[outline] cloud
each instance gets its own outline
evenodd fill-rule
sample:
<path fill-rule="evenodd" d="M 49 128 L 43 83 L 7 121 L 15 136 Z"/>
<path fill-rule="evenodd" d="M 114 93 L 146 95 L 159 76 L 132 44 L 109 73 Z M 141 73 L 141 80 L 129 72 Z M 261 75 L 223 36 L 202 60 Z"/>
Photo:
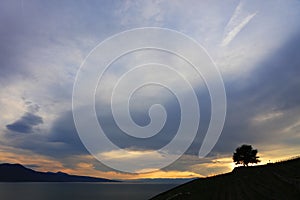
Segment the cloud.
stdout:
<path fill-rule="evenodd" d="M 88 152 L 82 144 L 77 134 L 71 112 L 67 112 L 62 114 L 53 124 L 51 128 L 47 129 L 44 128 L 38 129 L 35 127 L 41 124 L 43 120 L 42 118 L 34 114 L 27 112 L 18 120 L 12 124 L 8 125 L 7 126 L 6 134 L 4 136 L 2 140 L 4 144 L 12 147 L 21 149 L 32 152 L 32 153 L 37 155 L 46 156 L 52 159 L 55 159 L 67 165 L 64 161 L 66 161 L 68 157 L 83 155 L 88 155 Z M 12 134 L 13 132 L 26 133 L 31 133 L 29 134 Z"/>
<path fill-rule="evenodd" d="M 13 123 L 11 124 L 6 125 L 6 128 L 11 131 L 22 133 L 33 133 L 34 129 L 34 127 L 38 125 L 43 123 L 43 121 L 42 117 L 39 116 L 31 113 L 27 112 L 19 119 Z"/>
<path fill-rule="evenodd" d="M 163 24 L 164 18 L 164 14 L 163 10 L 165 6 L 163 1 L 159 0 L 149 1 L 135 1 L 127 0 L 123 4 L 119 5 L 120 7 L 116 9 L 115 14 L 118 16 L 122 16 L 120 20 L 121 24 L 122 25 L 126 27 L 133 26 L 138 26 L 143 23 L 143 26 L 148 26 L 145 24 L 152 24 L 152 26 L 162 26 Z"/>
<path fill-rule="evenodd" d="M 254 13 L 247 16 L 247 17 L 243 19 L 240 23 L 235 25 L 236 26 L 232 28 L 225 36 L 221 44 L 221 46 L 227 46 L 237 35 L 252 19 L 257 13 Z"/>
<path fill-rule="evenodd" d="M 294 74 L 300 74 L 299 68 L 300 60 L 297 55 L 300 53 L 300 40 L 296 33 L 289 41 L 285 43 L 282 47 L 259 63 L 257 65 L 261 66 L 252 71 L 252 73 L 247 73 L 237 81 L 226 82 L 228 104 L 227 119 L 221 136 L 217 145 L 213 151 L 218 152 L 227 153 L 233 151 L 235 147 L 243 143 L 248 143 L 257 145 L 258 150 L 263 149 L 267 152 L 267 147 L 275 143 L 283 147 L 294 146 L 294 142 L 299 141 L 299 133 L 292 131 L 286 132 L 290 127 L 297 126 L 300 109 L 300 96 L 298 91 L 300 91 L 300 79 Z"/>
<path fill-rule="evenodd" d="M 246 11 L 244 11 L 243 6 L 244 6 L 241 0 L 235 9 L 235 10 L 232 16 L 227 24 L 225 28 L 225 32 L 223 40 L 221 44 L 221 46 L 227 46 L 237 35 L 252 19 L 257 13 L 257 12 L 245 16 Z"/>
<path fill-rule="evenodd" d="M 299 79 L 293 74 L 298 74 L 299 70 L 297 67 L 300 61 L 297 56 L 299 52 L 299 39 L 295 36 L 278 50 L 261 62 L 259 67 L 251 73 L 248 73 L 236 80 L 227 81 L 226 84 L 228 100 L 228 109 L 226 123 L 222 134 L 217 145 L 209 156 L 207 160 L 199 160 L 196 155 L 202 142 L 205 131 L 209 122 L 210 110 L 209 94 L 204 90 L 198 90 L 197 94 L 200 100 L 201 112 L 201 116 L 200 129 L 196 139 L 186 154 L 195 157 L 187 159 L 180 158 L 169 170 L 194 170 L 198 167 L 211 166 L 210 161 L 218 156 L 222 158 L 223 156 L 228 157 L 236 147 L 242 143 L 249 143 L 254 145 L 259 151 L 269 152 L 267 146 L 271 147 L 275 142 L 282 147 L 292 145 L 298 141 L 298 137 L 296 131 L 290 132 L 289 131 L 298 129 L 299 102 L 300 97 L 297 91 L 299 91 Z M 128 148 L 134 150 L 147 150 L 157 149 L 168 143 L 172 138 L 177 129 L 177 122 L 179 114 L 178 105 L 173 97 L 168 100 L 163 102 L 169 114 L 165 129 L 162 133 L 155 138 L 144 140 L 133 138 L 126 135 L 119 130 L 113 121 L 112 116 L 107 107 L 100 104 L 96 106 L 96 108 L 100 122 L 105 130 L 109 133 L 108 137 L 117 145 L 123 148 Z M 49 132 L 49 136 L 40 141 L 39 148 L 31 142 L 28 146 L 19 145 L 19 147 L 30 149 L 39 154 L 50 155 L 55 158 L 64 160 L 68 157 L 76 155 L 86 155 L 88 154 L 81 143 L 74 126 L 73 119 L 71 111 L 67 111 L 55 120 Z M 148 121 L 147 108 L 160 99 L 154 99 L 141 106 L 140 112 L 133 112 L 132 117 L 138 124 L 145 125 Z M 230 166 L 216 165 L 213 171 L 217 172 L 222 171 L 222 166 L 226 169 Z M 209 171 L 201 171 L 206 175 Z M 28 143 L 25 139 L 23 143 Z M 189 166 L 195 166 L 190 169 Z M 200 173 L 201 169 L 196 172 Z M 285 132 L 284 136 L 281 134 Z"/>
<path fill-rule="evenodd" d="M 72 111 L 69 111 L 62 113 L 54 122 L 52 126 L 49 131 L 49 133 L 47 137 L 47 142 L 60 144 L 60 146 L 56 147 L 56 152 L 59 151 L 61 157 L 64 157 L 72 155 L 84 155 L 88 154 L 87 150 L 86 150 L 81 141 L 76 130 L 72 114 Z M 56 157 L 54 150 L 50 149 L 45 150 L 51 155 L 55 157 Z M 88 126 L 87 129 L 88 131 Z"/>

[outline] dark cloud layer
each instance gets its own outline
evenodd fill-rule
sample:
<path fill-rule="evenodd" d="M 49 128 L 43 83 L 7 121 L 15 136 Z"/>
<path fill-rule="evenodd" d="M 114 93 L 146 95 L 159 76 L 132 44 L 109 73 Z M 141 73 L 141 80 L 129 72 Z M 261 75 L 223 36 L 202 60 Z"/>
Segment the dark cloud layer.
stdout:
<path fill-rule="evenodd" d="M 286 141 L 281 134 L 281 130 L 299 118 L 297 116 L 287 117 L 293 111 L 299 109 L 300 95 L 299 97 L 300 85 L 300 79 L 295 75 L 300 74 L 300 58 L 296 55 L 300 55 L 300 41 L 299 37 L 295 37 L 259 64 L 257 68 L 245 77 L 241 84 L 234 82 L 225 82 L 226 86 L 228 102 L 228 107 L 226 120 L 223 132 L 216 146 L 210 154 L 210 156 L 231 154 L 234 149 L 239 145 L 243 143 L 249 143 L 254 145 L 254 147 L 275 144 L 296 145 L 299 141 L 296 135 L 284 135 L 291 138 Z M 55 120 L 47 135 L 33 138 L 30 136 L 21 140 L 14 140 L 14 145 L 25 149 L 29 149 L 37 153 L 44 155 L 51 156 L 59 160 L 64 160 L 70 156 L 81 155 L 88 155 L 87 151 L 81 142 L 77 133 L 73 120 L 72 111 L 68 111 Z M 115 144 L 123 148 L 144 149 L 157 149 L 168 143 L 173 137 L 178 127 L 178 123 L 180 112 L 178 109 L 178 103 L 173 97 L 171 100 L 165 104 L 169 116 L 166 126 L 160 134 L 145 141 L 131 137 L 122 133 L 117 127 L 111 116 L 101 113 L 111 113 L 103 110 L 99 104 L 97 107 L 99 118 L 105 130 L 111 134 L 108 136 Z M 208 91 L 204 90 L 197 90 L 197 94 L 200 101 L 201 111 L 201 120 L 198 134 L 194 142 L 186 153 L 190 155 L 197 155 L 203 139 L 207 130 L 210 117 L 210 103 Z M 17 132 L 28 133 L 33 132 L 33 127 L 43 122 L 41 117 L 31 113 L 26 113 L 19 120 L 7 126 L 7 129 Z M 270 112 L 281 112 L 280 121 L 270 121 L 257 125 L 253 120 L 256 116 L 263 115 Z M 149 101 L 143 112 L 133 113 L 133 119 L 141 125 L 145 125 L 150 121 L 147 113 L 149 105 L 158 102 L 154 101 Z M 177 165 L 181 165 L 179 161 Z"/>
<path fill-rule="evenodd" d="M 50 143 L 60 143 L 61 145 L 61 149 L 57 149 L 57 151 L 59 151 L 60 156 L 77 155 L 88 154 L 79 137 L 76 130 L 73 118 L 72 111 L 68 111 L 68 112 L 63 113 L 53 124 L 48 137 L 47 136 L 47 141 Z M 51 154 L 51 149 L 49 149 L 49 150 Z"/>
<path fill-rule="evenodd" d="M 43 121 L 42 117 L 39 116 L 28 112 L 26 112 L 22 117 L 13 123 L 11 124 L 6 125 L 6 128 L 11 131 L 22 133 L 32 133 L 33 131 L 34 126 L 36 126 L 43 123 Z"/>
<path fill-rule="evenodd" d="M 298 108 L 300 100 L 299 96 L 300 86 L 300 79 L 294 74 L 300 74 L 300 58 L 296 55 L 300 55 L 300 39 L 295 37 L 271 56 L 260 63 L 258 68 L 246 77 L 241 85 L 234 82 L 226 82 L 228 105 L 227 116 L 223 132 L 218 142 L 211 155 L 218 153 L 225 154 L 231 153 L 236 147 L 242 143 L 248 143 L 260 145 L 274 142 L 272 138 L 280 138 L 280 130 L 286 126 L 295 119 L 284 118 L 288 113 Z M 117 145 L 122 148 L 145 149 L 157 149 L 168 143 L 173 137 L 178 127 L 178 123 L 180 112 L 178 109 L 178 104 L 173 97 L 172 100 L 165 104 L 169 116 L 165 128 L 156 136 L 146 140 L 134 138 L 124 134 L 116 125 L 111 115 L 100 115 L 103 113 L 112 113 L 108 112 L 104 112 L 104 108 L 98 105 L 98 113 L 100 122 L 103 126 L 104 130 L 109 133 L 108 137 Z M 58 157 L 57 151 L 62 156 L 84 154 L 88 154 L 80 140 L 75 127 L 71 111 L 68 111 L 59 117 L 54 123 L 47 138 L 43 142 L 48 143 L 42 148 L 38 152 Z M 208 91 L 205 89 L 197 92 L 201 108 L 201 120 L 198 135 L 188 151 L 187 154 L 197 155 L 203 139 L 207 130 L 210 117 L 210 104 Z M 28 113 L 14 123 L 7 126 L 8 129 L 20 132 L 31 132 L 33 126 L 43 121 L 39 117 Z M 271 121 L 266 125 L 257 125 L 253 123 L 253 119 L 257 116 L 270 112 L 278 112 L 284 113 L 281 117 L 281 123 Z M 133 113 L 133 118 L 141 125 L 146 125 L 149 120 L 147 112 L 150 104 L 157 103 L 149 101 L 145 108 L 144 112 Z M 285 141 L 277 141 L 278 144 Z"/>

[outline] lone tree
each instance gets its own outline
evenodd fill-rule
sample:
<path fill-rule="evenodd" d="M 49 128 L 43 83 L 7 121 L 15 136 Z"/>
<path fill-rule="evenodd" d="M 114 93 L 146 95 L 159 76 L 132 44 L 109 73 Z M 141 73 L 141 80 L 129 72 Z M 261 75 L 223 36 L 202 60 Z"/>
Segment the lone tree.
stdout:
<path fill-rule="evenodd" d="M 233 160 L 235 163 L 236 164 L 243 164 L 244 166 L 248 166 L 249 163 L 257 163 L 261 161 L 257 159 L 260 157 L 256 156 L 258 151 L 256 150 L 258 149 L 253 149 L 251 145 L 249 145 L 243 144 L 242 146 L 238 147 L 235 151 L 233 155 Z"/>

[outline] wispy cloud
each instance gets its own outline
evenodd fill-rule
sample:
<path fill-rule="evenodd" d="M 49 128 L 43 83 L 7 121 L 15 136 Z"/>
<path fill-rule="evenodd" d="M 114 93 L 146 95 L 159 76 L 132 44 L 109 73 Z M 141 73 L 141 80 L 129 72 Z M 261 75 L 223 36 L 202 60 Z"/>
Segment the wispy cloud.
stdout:
<path fill-rule="evenodd" d="M 241 1 L 236 8 L 231 18 L 227 24 L 225 28 L 224 36 L 222 41 L 221 46 L 227 46 L 238 34 L 253 18 L 257 13 L 257 12 L 250 14 L 248 14 L 245 18 L 244 16 L 243 5 Z"/>

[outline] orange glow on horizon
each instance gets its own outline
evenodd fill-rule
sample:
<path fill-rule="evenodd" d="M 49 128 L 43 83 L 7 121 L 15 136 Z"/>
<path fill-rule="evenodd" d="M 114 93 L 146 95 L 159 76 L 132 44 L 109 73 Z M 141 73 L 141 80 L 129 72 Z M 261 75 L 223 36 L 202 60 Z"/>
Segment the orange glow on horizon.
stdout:
<path fill-rule="evenodd" d="M 12 149 L 11 147 L 1 148 L 0 153 L 0 163 L 18 163 L 25 166 L 36 165 L 33 169 L 39 171 L 48 172 L 46 171 L 56 172 L 61 171 L 70 174 L 79 175 L 121 180 L 145 179 L 158 178 L 190 178 L 211 176 L 232 171 L 236 166 L 233 162 L 231 157 L 227 157 L 214 159 L 207 163 L 203 163 L 191 165 L 187 170 L 160 170 L 148 173 L 142 173 L 132 174 L 113 171 L 107 169 L 102 171 L 101 166 L 91 155 L 79 156 L 75 156 L 68 158 L 73 162 L 72 168 L 66 168 L 63 163 L 50 157 L 34 154 L 29 151 Z M 290 150 L 280 154 L 281 149 L 260 153 L 259 155 L 262 162 L 258 163 L 260 165 L 268 163 L 269 161 L 274 162 L 282 160 L 286 160 L 292 158 L 290 155 L 299 155 L 295 149 Z M 99 166 L 97 170 L 95 166 Z M 14 150 L 15 153 L 11 152 Z"/>

